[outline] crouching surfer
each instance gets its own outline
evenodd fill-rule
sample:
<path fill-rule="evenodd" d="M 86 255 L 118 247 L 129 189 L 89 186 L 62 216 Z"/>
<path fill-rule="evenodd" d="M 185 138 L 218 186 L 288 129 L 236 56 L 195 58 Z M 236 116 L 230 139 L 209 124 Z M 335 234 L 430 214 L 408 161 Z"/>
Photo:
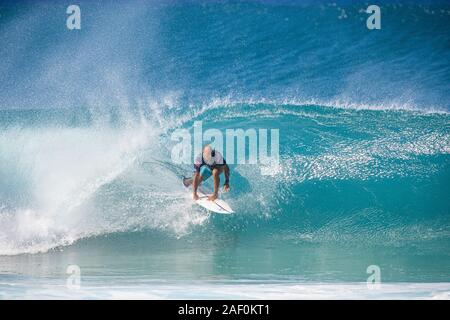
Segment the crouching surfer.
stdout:
<path fill-rule="evenodd" d="M 214 193 L 208 197 L 208 200 L 213 201 L 217 199 L 220 182 L 220 175 L 224 173 L 225 179 L 223 187 L 223 191 L 226 192 L 230 190 L 229 182 L 230 172 L 229 167 L 226 163 L 226 161 L 220 152 L 214 149 L 209 145 L 205 145 L 202 151 L 196 158 L 194 164 L 195 171 L 191 179 L 185 179 L 184 182 L 185 186 L 193 185 L 193 199 L 198 201 L 199 197 L 197 191 L 199 185 L 213 175 L 214 183 Z"/>

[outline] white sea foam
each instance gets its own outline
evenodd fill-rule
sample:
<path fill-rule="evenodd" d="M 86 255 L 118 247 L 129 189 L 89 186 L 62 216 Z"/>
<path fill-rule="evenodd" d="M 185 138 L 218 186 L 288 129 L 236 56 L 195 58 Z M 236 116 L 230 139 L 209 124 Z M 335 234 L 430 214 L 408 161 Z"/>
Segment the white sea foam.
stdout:
<path fill-rule="evenodd" d="M 147 125 L 142 125 L 137 127 L 117 129 L 105 128 L 70 128 L 14 129 L 8 130 L 0 135 L 0 152 L 8 160 L 2 163 L 2 172 L 12 185 L 3 185 L 5 193 L 18 185 L 13 196 L 6 197 L 0 208 L 0 255 L 43 252 L 55 247 L 69 244 L 81 238 L 106 233 L 148 228 L 152 227 L 172 230 L 176 234 L 183 234 L 189 225 L 201 223 L 208 217 L 178 206 L 174 202 L 174 191 L 158 196 L 157 189 L 140 190 L 127 195 L 136 197 L 135 202 L 125 201 L 127 206 L 108 197 L 108 192 L 117 198 L 121 197 L 120 190 L 102 190 L 134 165 L 139 154 L 150 145 L 155 147 L 158 131 Z M 94 197 L 103 197 L 105 203 L 97 203 Z M 164 204 L 154 203 L 159 198 Z M 136 209 L 133 215 L 125 213 Z M 176 177 L 164 177 L 173 179 L 177 183 Z"/>
<path fill-rule="evenodd" d="M 32 284 L 19 283 L 13 284 L 4 282 L 0 283 L 0 298 L 5 299 L 240 299 L 253 299 L 270 300 L 285 299 L 289 300 L 298 299 L 344 299 L 348 300 L 365 299 L 375 300 L 380 299 L 439 299 L 448 300 L 450 296 L 450 283 L 384 283 L 377 289 L 368 287 L 366 283 L 313 283 L 266 281 L 249 281 L 245 280 L 225 281 L 200 281 L 192 282 L 182 281 L 178 282 L 177 281 L 144 281 L 141 285 L 123 283 L 103 285 L 83 284 L 80 289 L 71 290 L 60 284 L 43 284 L 39 281 Z"/>

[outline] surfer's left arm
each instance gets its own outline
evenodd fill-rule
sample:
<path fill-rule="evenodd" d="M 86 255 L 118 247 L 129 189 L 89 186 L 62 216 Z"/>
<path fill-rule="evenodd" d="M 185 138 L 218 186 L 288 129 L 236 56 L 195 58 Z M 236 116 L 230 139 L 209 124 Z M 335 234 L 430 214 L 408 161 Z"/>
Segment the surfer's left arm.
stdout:
<path fill-rule="evenodd" d="M 224 168 L 225 182 L 223 187 L 223 191 L 225 192 L 229 191 L 229 184 L 230 170 L 228 165 L 226 164 L 225 163 Z"/>

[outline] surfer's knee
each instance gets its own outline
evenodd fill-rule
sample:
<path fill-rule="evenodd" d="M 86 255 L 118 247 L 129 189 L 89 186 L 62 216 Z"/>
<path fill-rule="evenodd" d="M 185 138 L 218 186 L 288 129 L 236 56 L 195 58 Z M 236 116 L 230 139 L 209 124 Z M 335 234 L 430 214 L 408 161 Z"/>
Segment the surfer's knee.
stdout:
<path fill-rule="evenodd" d="M 215 168 L 212 170 L 212 174 L 214 178 L 219 177 L 219 173 L 220 173 L 218 169 L 216 168 Z"/>

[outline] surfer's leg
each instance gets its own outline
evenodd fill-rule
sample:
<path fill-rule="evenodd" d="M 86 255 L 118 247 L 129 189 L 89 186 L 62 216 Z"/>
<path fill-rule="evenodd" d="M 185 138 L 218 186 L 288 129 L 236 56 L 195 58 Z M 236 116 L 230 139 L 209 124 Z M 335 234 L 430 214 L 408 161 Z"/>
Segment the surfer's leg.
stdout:
<path fill-rule="evenodd" d="M 202 166 L 200 170 L 200 172 L 195 171 L 192 178 L 189 179 L 189 181 L 186 181 L 188 186 L 189 186 L 194 183 L 196 176 L 199 176 L 200 181 L 199 179 L 197 186 L 200 185 L 201 182 L 206 180 L 210 177 L 212 173 L 210 169 L 208 167 L 204 166 Z"/>
<path fill-rule="evenodd" d="M 196 172 L 195 171 L 193 178 L 192 177 L 193 191 L 193 196 L 194 200 L 197 200 L 198 198 L 197 191 L 198 187 L 202 181 L 203 179 L 200 173 Z"/>
<path fill-rule="evenodd" d="M 220 173 L 218 169 L 216 167 L 213 171 L 214 185 L 214 195 L 216 195 L 217 197 L 219 185 L 220 179 L 219 175 Z"/>
<path fill-rule="evenodd" d="M 206 166 L 202 166 L 200 170 L 200 174 L 202 178 L 202 181 L 205 181 L 211 177 L 212 173 L 212 172 L 210 168 Z"/>
<path fill-rule="evenodd" d="M 220 181 L 220 175 L 223 170 L 222 168 L 214 168 L 212 172 L 212 174 L 214 181 L 214 191 L 213 195 L 208 198 L 208 199 L 212 201 L 218 198 L 218 192 Z"/>

